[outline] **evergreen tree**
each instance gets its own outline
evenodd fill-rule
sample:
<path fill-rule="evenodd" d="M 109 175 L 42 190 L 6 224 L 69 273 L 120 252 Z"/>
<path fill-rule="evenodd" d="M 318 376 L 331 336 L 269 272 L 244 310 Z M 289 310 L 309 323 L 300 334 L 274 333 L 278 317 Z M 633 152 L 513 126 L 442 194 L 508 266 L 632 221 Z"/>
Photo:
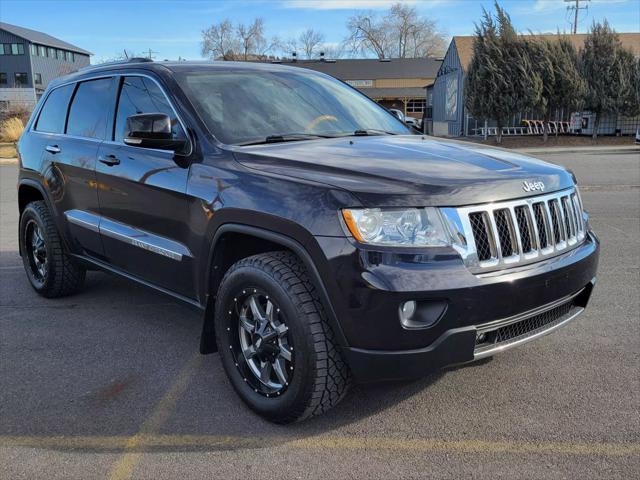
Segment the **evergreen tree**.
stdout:
<path fill-rule="evenodd" d="M 551 117 L 555 112 L 564 109 L 569 110 L 579 107 L 584 95 L 585 85 L 580 73 L 578 53 L 572 43 L 566 37 L 561 37 L 555 41 L 544 40 L 536 43 L 531 54 L 531 60 L 543 82 L 541 101 L 539 107 L 543 114 L 544 126 L 544 142 L 546 143 L 548 138 L 547 133 L 549 129 L 548 125 Z"/>
<path fill-rule="evenodd" d="M 621 48 L 621 43 L 616 33 L 605 20 L 602 24 L 594 22 L 586 39 L 584 48 L 581 54 L 581 70 L 586 83 L 585 107 L 595 114 L 593 129 L 593 139 L 597 138 L 597 133 L 602 115 L 617 113 L 620 109 L 620 102 L 619 87 L 620 75 L 619 71 L 621 62 L 618 53 Z"/>
<path fill-rule="evenodd" d="M 465 91 L 465 104 L 474 117 L 495 120 L 497 125 L 496 143 L 500 144 L 502 140 L 502 127 L 506 125 L 510 117 L 518 112 L 539 104 L 541 94 L 542 82 L 539 76 L 531 74 L 532 68 L 526 44 L 517 34 L 507 13 L 496 3 L 496 12 L 495 19 L 488 12 L 484 11 L 482 20 L 476 27 L 473 58 L 466 76 Z"/>
<path fill-rule="evenodd" d="M 556 68 L 555 61 L 553 54 L 554 45 L 549 41 L 543 40 L 541 41 L 533 38 L 525 41 L 529 62 L 532 68 L 531 75 L 533 82 L 539 82 L 540 93 L 537 103 L 531 105 L 542 113 L 543 121 L 543 135 L 545 144 L 548 139 L 549 122 L 551 115 L 555 110 Z"/>
<path fill-rule="evenodd" d="M 581 108 L 586 89 L 586 85 L 580 71 L 580 61 L 579 54 L 573 44 L 566 37 L 562 37 L 554 43 L 554 49 L 550 52 L 554 63 L 555 83 L 556 85 L 554 90 L 555 94 L 552 100 L 553 108 L 558 109 L 564 109 L 568 110 Z"/>
<path fill-rule="evenodd" d="M 636 60 L 632 52 L 626 49 L 622 48 L 617 51 L 615 66 L 615 81 L 617 88 L 617 113 L 627 116 L 632 116 L 640 114 L 640 72 L 639 68 L 640 62 Z"/>

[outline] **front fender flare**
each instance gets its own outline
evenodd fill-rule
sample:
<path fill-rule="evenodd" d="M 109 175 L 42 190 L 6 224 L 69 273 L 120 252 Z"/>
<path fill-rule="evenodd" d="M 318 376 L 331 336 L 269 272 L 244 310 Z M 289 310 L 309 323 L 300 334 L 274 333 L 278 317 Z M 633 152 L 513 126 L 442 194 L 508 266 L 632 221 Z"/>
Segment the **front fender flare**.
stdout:
<path fill-rule="evenodd" d="M 347 342 L 343 332 L 324 280 L 316 263 L 306 247 L 296 240 L 284 234 L 258 227 L 234 223 L 228 223 L 220 226 L 215 233 L 212 243 L 209 265 L 207 270 L 206 285 L 209 290 L 210 286 L 212 264 L 211 259 L 217 243 L 224 234 L 229 232 L 245 234 L 266 240 L 279 245 L 291 251 L 300 258 L 311 277 L 318 291 L 321 302 L 326 313 L 331 327 L 340 346 L 347 346 Z M 200 352 L 205 354 L 217 351 L 215 343 L 214 315 L 215 295 L 208 290 L 200 345 Z M 317 250 L 316 255 L 321 255 L 320 248 L 316 243 Z"/>

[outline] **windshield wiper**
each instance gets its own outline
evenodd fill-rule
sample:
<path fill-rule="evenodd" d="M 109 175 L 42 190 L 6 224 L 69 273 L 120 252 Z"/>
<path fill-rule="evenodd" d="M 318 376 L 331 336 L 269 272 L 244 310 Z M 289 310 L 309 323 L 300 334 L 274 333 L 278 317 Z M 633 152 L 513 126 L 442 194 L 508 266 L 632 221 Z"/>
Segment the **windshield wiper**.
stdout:
<path fill-rule="evenodd" d="M 343 132 L 336 135 L 341 137 L 358 136 L 365 136 L 386 135 L 397 135 L 397 133 L 389 131 L 378 129 L 359 129 L 352 132 Z"/>
<path fill-rule="evenodd" d="M 261 139 L 244 142 L 235 145 L 243 146 L 286 142 L 307 140 L 315 138 L 333 138 L 333 135 L 329 135 L 305 133 L 288 133 L 282 134 L 270 135 L 266 137 Z"/>
<path fill-rule="evenodd" d="M 379 129 L 362 129 L 358 130 L 354 130 L 353 135 L 358 136 L 379 135 L 397 135 L 395 132 L 387 131 Z"/>

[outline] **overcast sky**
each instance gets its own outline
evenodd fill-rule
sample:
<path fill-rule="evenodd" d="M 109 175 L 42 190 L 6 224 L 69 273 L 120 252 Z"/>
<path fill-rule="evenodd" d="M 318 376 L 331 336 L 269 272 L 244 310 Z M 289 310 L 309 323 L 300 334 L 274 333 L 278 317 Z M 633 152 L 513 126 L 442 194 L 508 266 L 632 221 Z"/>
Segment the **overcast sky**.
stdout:
<path fill-rule="evenodd" d="M 287 39 L 310 27 L 324 32 L 327 42 L 338 43 L 346 36 L 346 20 L 358 9 L 382 12 L 395 2 L 383 0 L 228 0 L 187 1 L 171 0 L 0 0 L 0 20 L 6 22 L 45 32 L 95 53 L 94 61 L 114 57 L 125 48 L 136 53 L 152 49 L 158 59 L 183 57 L 189 59 L 200 59 L 200 32 L 209 25 L 227 18 L 235 22 L 249 22 L 258 15 L 264 19 L 268 35 Z M 493 0 L 416 0 L 405 2 L 415 6 L 420 14 L 435 20 L 440 28 L 447 36 L 473 34 L 474 22 L 480 18 L 482 7 L 492 10 Z M 562 0 L 503 0 L 499 3 L 507 8 L 518 31 L 549 32 L 568 30 L 570 26 L 566 9 L 567 4 Z M 640 32 L 640 0 L 590 0 L 588 12 L 581 11 L 579 32 L 585 32 L 592 21 L 607 19 L 618 32 Z"/>

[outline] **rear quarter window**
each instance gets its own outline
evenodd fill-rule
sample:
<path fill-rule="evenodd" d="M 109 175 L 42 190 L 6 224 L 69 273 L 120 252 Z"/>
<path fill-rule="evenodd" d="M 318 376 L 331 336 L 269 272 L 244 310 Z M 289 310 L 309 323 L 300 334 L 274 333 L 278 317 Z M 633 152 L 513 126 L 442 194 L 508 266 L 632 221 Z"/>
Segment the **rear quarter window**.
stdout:
<path fill-rule="evenodd" d="M 50 93 L 47 98 L 37 121 L 35 129 L 36 131 L 48 133 L 64 133 L 65 123 L 69 101 L 75 85 L 71 84 L 57 88 Z"/>

